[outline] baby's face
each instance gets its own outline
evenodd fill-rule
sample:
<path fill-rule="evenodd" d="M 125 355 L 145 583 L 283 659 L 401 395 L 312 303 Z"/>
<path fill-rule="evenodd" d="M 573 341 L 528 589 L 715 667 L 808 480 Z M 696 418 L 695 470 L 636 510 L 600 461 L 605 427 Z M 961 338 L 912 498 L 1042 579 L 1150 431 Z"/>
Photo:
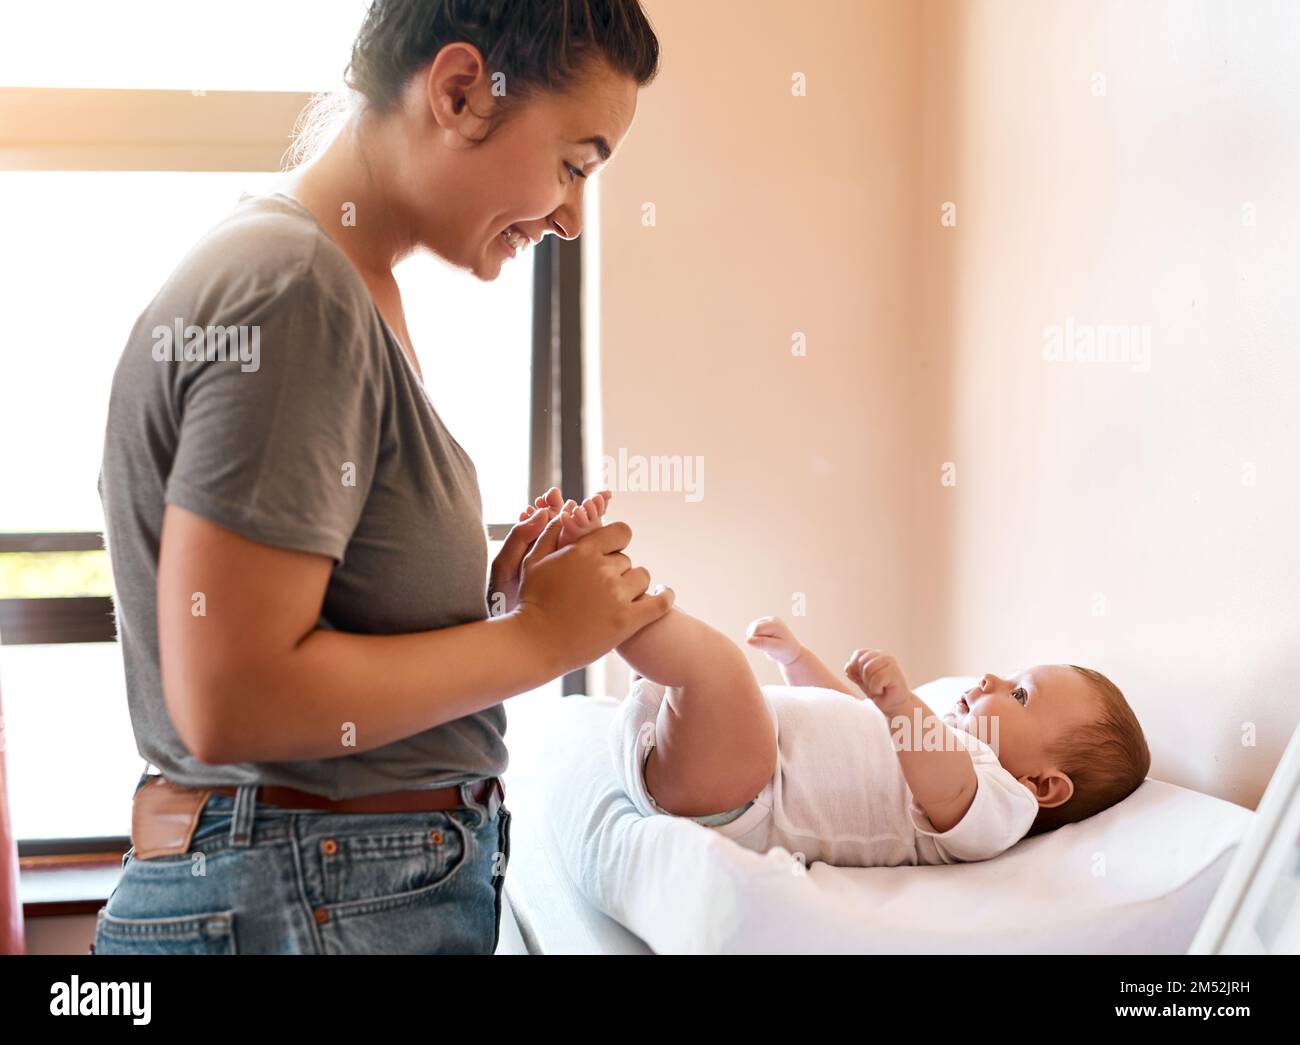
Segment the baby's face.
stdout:
<path fill-rule="evenodd" d="M 1098 709 L 1098 699 L 1082 676 L 1067 665 L 1045 665 L 1030 668 L 1005 678 L 989 673 L 960 697 L 952 709 L 942 717 L 950 726 L 966 731 L 991 745 L 1004 768 L 1018 778 L 1039 774 L 1046 766 L 1048 746 L 1072 728 L 1090 720 Z"/>

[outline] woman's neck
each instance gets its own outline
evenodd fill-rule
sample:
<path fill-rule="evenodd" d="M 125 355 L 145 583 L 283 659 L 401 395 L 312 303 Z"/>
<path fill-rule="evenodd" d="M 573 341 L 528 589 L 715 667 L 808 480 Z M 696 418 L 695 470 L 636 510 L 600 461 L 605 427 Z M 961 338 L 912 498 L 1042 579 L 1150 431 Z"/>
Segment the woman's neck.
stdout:
<path fill-rule="evenodd" d="M 353 116 L 322 153 L 307 164 L 290 172 L 278 190 L 298 200 L 315 218 L 368 282 L 390 283 L 394 266 L 415 249 L 404 215 L 388 185 L 387 171 L 383 167 L 383 160 L 398 143 L 375 140 L 393 132 L 379 124 L 360 125 Z"/>
<path fill-rule="evenodd" d="M 352 118 L 319 156 L 291 172 L 274 188 L 300 202 L 349 259 L 368 288 L 377 307 L 422 381 L 422 374 L 407 332 L 399 288 L 392 270 L 413 248 L 408 221 L 385 186 L 391 184 L 380 159 L 400 144 L 378 140 L 393 130 L 380 126 L 358 127 Z"/>

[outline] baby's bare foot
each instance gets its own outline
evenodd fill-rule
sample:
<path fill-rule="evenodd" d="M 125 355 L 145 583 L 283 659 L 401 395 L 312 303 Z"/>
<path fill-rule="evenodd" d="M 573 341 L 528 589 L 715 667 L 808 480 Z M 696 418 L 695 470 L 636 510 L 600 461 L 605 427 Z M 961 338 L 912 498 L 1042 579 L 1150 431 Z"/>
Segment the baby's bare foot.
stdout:
<path fill-rule="evenodd" d="M 612 494 L 607 490 L 587 498 L 581 505 L 571 501 L 566 502 L 561 511 L 564 516 L 561 533 L 558 539 L 557 548 L 563 548 L 603 525 L 603 517 Z"/>

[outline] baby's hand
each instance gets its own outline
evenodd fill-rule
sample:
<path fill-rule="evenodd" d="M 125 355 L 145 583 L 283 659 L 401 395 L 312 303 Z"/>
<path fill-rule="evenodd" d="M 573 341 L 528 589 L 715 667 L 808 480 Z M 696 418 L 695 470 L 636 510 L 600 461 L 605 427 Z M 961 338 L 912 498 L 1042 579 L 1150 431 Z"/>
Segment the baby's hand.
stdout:
<path fill-rule="evenodd" d="M 775 662 L 788 665 L 798 658 L 802 646 L 789 627 L 777 616 L 760 617 L 749 624 L 746 635 L 747 644 L 762 651 L 765 655 Z"/>
<path fill-rule="evenodd" d="M 883 713 L 890 714 L 905 703 L 910 691 L 897 660 L 892 655 L 871 649 L 858 649 L 851 654 L 845 666 L 845 675 L 870 698 Z"/>

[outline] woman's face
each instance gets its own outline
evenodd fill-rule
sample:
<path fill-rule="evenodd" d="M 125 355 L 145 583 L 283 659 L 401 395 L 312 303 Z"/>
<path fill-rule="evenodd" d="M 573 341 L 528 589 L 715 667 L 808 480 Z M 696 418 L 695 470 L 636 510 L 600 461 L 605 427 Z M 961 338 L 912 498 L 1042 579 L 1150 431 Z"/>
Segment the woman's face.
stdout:
<path fill-rule="evenodd" d="M 570 240 L 580 233 L 585 181 L 611 158 L 627 133 L 635 113 L 637 89 L 634 79 L 614 73 L 603 61 L 589 63 L 583 81 L 568 93 L 540 92 L 519 107 L 482 142 L 476 142 L 487 130 L 483 117 L 494 110 L 493 84 L 477 50 L 466 43 L 445 46 L 431 64 L 426 78 L 416 77 L 407 101 L 406 115 L 414 124 L 405 170 L 401 172 L 402 204 L 411 217 L 418 241 L 449 262 L 485 280 L 494 280 L 504 264 L 551 232 Z"/>

